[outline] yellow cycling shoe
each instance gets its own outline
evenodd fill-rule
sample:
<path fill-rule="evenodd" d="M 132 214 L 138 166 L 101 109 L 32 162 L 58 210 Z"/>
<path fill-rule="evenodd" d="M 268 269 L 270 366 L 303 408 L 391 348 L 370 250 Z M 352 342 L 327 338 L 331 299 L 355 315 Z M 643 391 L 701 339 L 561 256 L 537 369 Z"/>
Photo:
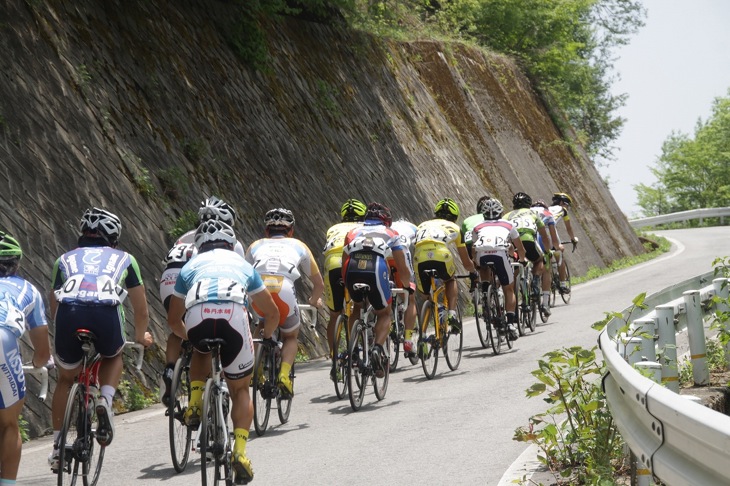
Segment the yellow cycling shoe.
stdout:
<path fill-rule="evenodd" d="M 291 380 L 288 375 L 280 375 L 278 384 L 279 390 L 283 398 L 291 398 L 293 395 L 293 385 Z"/>
<path fill-rule="evenodd" d="M 186 425 L 191 428 L 196 429 L 199 427 L 201 419 L 201 410 L 199 406 L 191 405 L 186 410 L 183 417 Z"/>
<path fill-rule="evenodd" d="M 234 451 L 234 454 L 232 460 L 232 466 L 234 473 L 234 478 L 235 484 L 246 484 L 253 479 L 254 474 L 250 460 L 242 453 L 238 453 Z"/>

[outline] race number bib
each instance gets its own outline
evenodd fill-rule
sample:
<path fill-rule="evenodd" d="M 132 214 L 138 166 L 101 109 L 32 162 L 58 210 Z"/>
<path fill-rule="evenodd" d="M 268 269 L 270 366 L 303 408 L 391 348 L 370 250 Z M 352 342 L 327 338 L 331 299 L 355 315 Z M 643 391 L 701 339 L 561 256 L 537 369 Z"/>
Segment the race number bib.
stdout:
<path fill-rule="evenodd" d="M 123 288 L 119 286 L 107 275 L 103 275 L 96 277 L 88 277 L 85 279 L 83 275 L 74 275 L 64 282 L 63 287 L 54 291 L 57 301 L 62 303 L 77 302 L 82 302 L 106 305 L 118 305 L 122 303 L 127 295 L 127 291 Z"/>
<path fill-rule="evenodd" d="M 185 263 L 191 258 L 194 251 L 194 244 L 186 243 L 182 243 L 184 244 L 179 244 L 170 249 L 167 255 L 163 261 L 164 264 L 168 265 L 171 263 Z"/>
<path fill-rule="evenodd" d="M 228 301 L 245 304 L 246 296 L 244 287 L 238 282 L 234 280 L 225 278 L 218 279 L 202 279 L 196 282 L 186 295 L 185 304 L 186 309 L 187 309 L 197 304 L 209 301 Z"/>
<path fill-rule="evenodd" d="M 387 254 L 389 248 L 387 244 L 383 239 L 378 237 L 375 238 L 363 236 L 356 238 L 345 247 L 345 252 L 348 254 L 364 251 L 374 252 L 385 257 Z"/>
<path fill-rule="evenodd" d="M 17 338 L 21 337 L 25 329 L 25 314 L 17 308 L 13 303 L 7 300 L 4 300 L 0 302 L 0 326 L 8 328 L 15 334 Z"/>

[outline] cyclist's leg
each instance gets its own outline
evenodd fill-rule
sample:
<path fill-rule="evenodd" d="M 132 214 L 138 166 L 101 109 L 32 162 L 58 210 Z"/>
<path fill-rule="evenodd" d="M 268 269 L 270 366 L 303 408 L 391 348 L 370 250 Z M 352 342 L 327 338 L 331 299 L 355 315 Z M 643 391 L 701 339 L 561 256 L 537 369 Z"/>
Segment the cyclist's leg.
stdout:
<path fill-rule="evenodd" d="M 207 304 L 201 303 L 193 306 L 186 311 L 185 324 L 189 341 L 193 346 L 193 352 L 191 358 L 189 375 L 190 379 L 190 396 L 189 405 L 184 416 L 186 424 L 194 428 L 198 427 L 202 413 L 203 395 L 206 380 L 211 368 L 211 354 L 207 351 L 201 351 L 197 346 L 202 339 L 214 337 L 214 330 L 215 321 L 204 317 L 204 310 Z"/>
<path fill-rule="evenodd" d="M 325 296 L 326 304 L 329 310 L 329 320 L 327 330 L 327 338 L 331 358 L 333 353 L 335 337 L 334 335 L 337 319 L 342 312 L 344 299 L 344 289 L 340 283 L 342 272 L 342 267 L 328 269 L 324 268 L 327 276 L 324 280 L 325 286 Z"/>
<path fill-rule="evenodd" d="M 281 391 L 286 395 L 293 395 L 293 385 L 290 378 L 290 374 L 291 368 L 295 360 L 298 348 L 298 338 L 301 321 L 296 299 L 293 283 L 285 279 L 279 292 L 272 294 L 280 312 L 280 337 L 283 344 L 281 351 L 281 367 L 278 378 Z"/>
<path fill-rule="evenodd" d="M 4 408 L 0 408 L 0 479 L 7 480 L 15 480 L 17 475 L 20 461 L 22 444 L 18 421 L 20 415 L 25 401 L 24 396 L 16 402 Z"/>
<path fill-rule="evenodd" d="M 22 368 L 22 362 L 17 336 L 8 328 L 0 327 L 0 366 L 5 372 L 0 377 L 0 479 L 15 481 L 20 461 L 22 444 L 18 421 L 25 399 L 25 378 Z"/>

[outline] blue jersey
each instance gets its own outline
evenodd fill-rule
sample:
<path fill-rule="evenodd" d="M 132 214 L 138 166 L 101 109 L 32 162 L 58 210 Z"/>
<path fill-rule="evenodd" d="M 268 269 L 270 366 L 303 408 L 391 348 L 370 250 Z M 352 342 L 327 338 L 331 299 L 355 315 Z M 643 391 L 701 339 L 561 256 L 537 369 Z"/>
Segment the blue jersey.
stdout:
<path fill-rule="evenodd" d="M 35 286 L 18 276 L 0 277 L 0 326 L 10 328 L 19 339 L 25 330 L 47 325 L 43 300 L 40 293 Z"/>
<path fill-rule="evenodd" d="M 262 291 L 266 288 L 258 272 L 242 257 L 233 251 L 224 249 L 214 249 L 199 254 L 190 260 L 181 270 L 174 287 L 173 295 L 185 300 L 185 307 L 189 308 L 196 304 L 206 302 L 234 302 L 242 304 L 247 304 L 247 295 L 252 295 Z"/>
<path fill-rule="evenodd" d="M 89 246 L 77 248 L 64 254 L 57 259 L 53 269 L 52 284 L 57 300 L 61 303 L 95 305 L 118 305 L 123 301 L 126 295 L 126 290 L 121 286 L 122 282 L 129 289 L 143 284 L 138 264 L 133 256 L 123 251 L 106 246 Z"/>

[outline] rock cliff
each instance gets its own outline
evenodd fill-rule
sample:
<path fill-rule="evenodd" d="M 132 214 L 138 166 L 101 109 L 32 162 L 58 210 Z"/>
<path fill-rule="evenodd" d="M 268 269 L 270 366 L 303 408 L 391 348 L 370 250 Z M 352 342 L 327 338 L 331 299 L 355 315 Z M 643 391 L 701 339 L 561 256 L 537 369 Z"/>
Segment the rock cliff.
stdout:
<path fill-rule="evenodd" d="M 211 193 L 233 203 L 239 211 L 238 236 L 247 244 L 262 234 L 261 218 L 269 207 L 290 207 L 297 217 L 296 234 L 319 255 L 326 229 L 338 219 L 339 204 L 349 197 L 386 203 L 399 216 L 418 222 L 430 218 L 433 205 L 441 197 L 452 196 L 468 214 L 486 191 L 508 204 L 513 193 L 521 190 L 547 200 L 555 190 L 570 192 L 576 202 L 571 221 L 582 244 L 570 258 L 575 275 L 643 249 L 589 159 L 572 153 L 528 82 L 512 60 L 462 45 L 429 40 L 399 42 L 375 38 L 363 33 L 294 19 L 271 21 L 265 38 L 271 61 L 265 73 L 249 69 L 229 46 L 237 13 L 233 4 L 210 0 L 205 2 L 1 0 L 0 17 L 0 171 L 0 227 L 17 236 L 25 248 L 21 272 L 46 293 L 54 258 L 75 245 L 79 216 L 92 204 L 120 214 L 124 227 L 120 246 L 138 257 L 146 281 L 153 335 L 164 344 L 167 332 L 157 290 L 162 258 L 171 242 L 168 232 L 185 210 L 193 210 Z M 144 373 L 135 378 L 153 386 L 165 353 L 157 346 L 147 353 Z M 32 434 L 45 430 L 48 408 L 30 399 Z M 321 355 L 327 344 L 308 331 L 301 341 L 312 355 Z"/>

